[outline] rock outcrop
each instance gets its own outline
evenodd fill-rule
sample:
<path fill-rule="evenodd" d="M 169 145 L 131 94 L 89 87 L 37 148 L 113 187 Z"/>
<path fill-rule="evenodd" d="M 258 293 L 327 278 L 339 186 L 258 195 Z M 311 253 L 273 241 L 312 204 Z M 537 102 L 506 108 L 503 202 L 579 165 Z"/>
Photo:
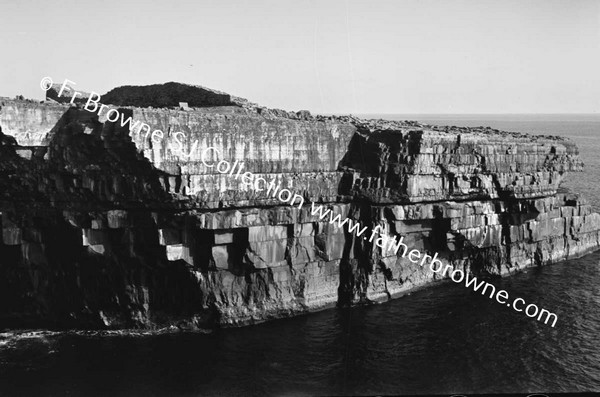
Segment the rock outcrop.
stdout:
<path fill-rule="evenodd" d="M 436 274 L 348 232 L 310 213 L 313 201 L 373 229 L 377 225 L 419 251 L 439 254 L 443 261 L 482 277 L 505 275 L 530 267 L 578 257 L 600 247 L 600 216 L 574 194 L 561 191 L 560 184 L 566 173 L 583 170 L 575 144 L 560 137 L 523 135 L 482 128 L 433 127 L 416 123 L 319 116 L 263 108 L 238 98 L 175 86 L 160 86 L 168 103 L 185 102 L 196 107 L 188 111 L 128 106 L 144 104 L 142 90 L 113 89 L 120 113 L 164 132 L 164 139 L 153 140 L 151 135 L 130 133 L 127 127 L 73 105 L 0 99 L 0 204 L 2 236 L 0 247 L 0 327 L 152 328 L 174 325 L 185 328 L 241 325 L 323 309 L 327 307 L 386 300 L 438 280 Z M 243 161 L 245 169 L 304 197 L 303 207 L 288 205 L 202 163 L 202 149 L 216 147 L 227 162 Z M 186 139 L 177 141 L 175 132 L 182 132 Z M 230 103 L 212 103 L 226 97 Z M 173 149 L 181 141 L 183 152 Z"/>
<path fill-rule="evenodd" d="M 116 88 L 101 96 L 104 102 L 119 106 L 130 106 L 153 107 L 177 107 L 182 98 L 192 107 L 234 106 L 241 105 L 242 100 L 225 93 L 203 87 L 170 82 L 170 83 L 150 85 L 146 86 L 124 86 Z"/>

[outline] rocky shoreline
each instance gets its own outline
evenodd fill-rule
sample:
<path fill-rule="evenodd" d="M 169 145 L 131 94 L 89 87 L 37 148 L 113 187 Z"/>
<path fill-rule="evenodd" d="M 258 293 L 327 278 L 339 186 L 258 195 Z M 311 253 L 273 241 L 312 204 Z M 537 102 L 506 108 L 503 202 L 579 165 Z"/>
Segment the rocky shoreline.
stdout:
<path fill-rule="evenodd" d="M 334 307 L 385 301 L 438 281 L 433 273 L 399 256 L 387 256 L 377 247 L 310 214 L 310 204 L 299 210 L 203 165 L 199 154 L 204 147 L 218 147 L 228 161 L 244 161 L 245 169 L 270 180 L 275 177 L 282 186 L 312 202 L 323 204 L 371 228 L 379 225 L 422 252 L 437 252 L 443 261 L 479 277 L 494 277 L 581 256 L 600 248 L 600 217 L 578 196 L 559 189 L 566 174 L 584 169 L 575 145 L 566 138 L 505 132 L 491 129 L 428 126 L 419 123 L 323 116 L 269 109 L 218 92 L 219 105 L 205 88 L 169 84 L 162 89 L 183 103 L 190 94 L 196 107 L 189 110 L 128 106 L 141 103 L 134 86 L 111 91 L 118 110 L 165 132 L 165 138 L 159 144 L 139 133 L 131 137 L 127 129 L 76 106 L 51 102 L 0 99 L 0 206 L 2 230 L 0 249 L 0 329 L 41 328 L 82 329 L 157 329 L 173 326 L 185 329 L 245 325 Z M 186 154 L 197 139 L 199 148 L 189 159 L 179 155 L 169 147 L 177 130 L 190 137 Z M 213 98 L 202 107 L 202 98 Z"/>

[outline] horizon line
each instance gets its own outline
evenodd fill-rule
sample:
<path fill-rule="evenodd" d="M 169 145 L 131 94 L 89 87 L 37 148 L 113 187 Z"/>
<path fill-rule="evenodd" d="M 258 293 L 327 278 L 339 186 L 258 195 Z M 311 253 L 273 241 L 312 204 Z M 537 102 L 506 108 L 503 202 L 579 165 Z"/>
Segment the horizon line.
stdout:
<path fill-rule="evenodd" d="M 417 113 L 419 112 L 411 113 L 385 113 L 371 112 L 349 113 L 326 113 L 324 114 L 339 115 L 347 115 L 351 114 L 362 115 L 426 115 L 436 115 L 434 116 L 445 115 L 451 116 L 460 115 L 466 115 L 470 116 L 475 115 L 600 115 L 600 111 L 596 112 L 556 112 L 552 113 L 536 112 L 526 113 L 528 112 L 510 113 L 478 113 L 480 112 L 472 113 Z"/>

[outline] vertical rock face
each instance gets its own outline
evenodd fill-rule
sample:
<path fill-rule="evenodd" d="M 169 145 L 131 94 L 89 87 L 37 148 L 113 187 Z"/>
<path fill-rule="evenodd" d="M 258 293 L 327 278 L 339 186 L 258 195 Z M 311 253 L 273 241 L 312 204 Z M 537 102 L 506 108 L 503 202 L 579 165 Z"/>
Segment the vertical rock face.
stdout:
<path fill-rule="evenodd" d="M 368 203 L 366 219 L 395 235 L 402 236 L 409 248 L 438 255 L 455 268 L 480 276 L 504 275 L 529 267 L 581 256 L 598 247 L 600 216 L 574 194 L 558 193 L 561 178 L 569 171 L 581 171 L 583 167 L 576 148 L 570 141 L 557 137 L 541 137 L 483 129 L 427 127 L 409 123 L 362 122 L 342 165 L 352 176 L 352 190 L 355 198 Z M 349 261 L 345 266 L 354 277 L 342 281 L 349 301 L 386 299 L 434 279 L 437 275 L 407 259 L 376 247 L 374 253 L 368 245 L 360 251 L 373 252 L 368 260 Z"/>
<path fill-rule="evenodd" d="M 58 104 L 3 100 L 0 111 L 0 204 L 2 236 L 0 247 L 0 327 L 50 326 L 61 327 L 117 328 L 177 326 L 242 325 L 342 305 L 385 300 L 436 280 L 436 274 L 391 251 L 383 251 L 368 240 L 328 222 L 337 215 L 403 238 L 408 247 L 439 256 L 447 263 L 480 276 L 495 276 L 582 255 L 599 247 L 600 217 L 574 195 L 559 191 L 559 185 L 566 172 L 583 170 L 574 145 L 568 140 L 486 130 L 448 128 L 334 117 L 312 117 L 304 112 L 292 113 L 258 107 L 238 99 L 227 106 L 202 102 L 204 94 L 211 102 L 233 97 L 165 86 L 165 97 L 204 107 L 189 111 L 131 107 L 130 96 L 143 101 L 136 92 L 114 90 L 112 99 L 122 114 L 162 132 L 162 139 L 152 139 L 152 134 L 130 132 L 119 120 L 113 123 L 82 108 Z M 244 169 L 301 196 L 305 205 L 289 204 L 207 164 L 220 160 L 244 162 Z M 311 202 L 333 211 L 323 219 L 311 211 Z"/>

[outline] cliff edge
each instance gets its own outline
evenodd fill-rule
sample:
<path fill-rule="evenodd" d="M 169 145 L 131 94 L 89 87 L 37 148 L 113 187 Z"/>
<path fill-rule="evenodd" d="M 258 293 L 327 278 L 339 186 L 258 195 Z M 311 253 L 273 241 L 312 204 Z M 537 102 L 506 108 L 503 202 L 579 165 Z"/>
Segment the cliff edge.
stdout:
<path fill-rule="evenodd" d="M 443 262 L 480 277 L 494 277 L 581 256 L 600 246 L 600 216 L 574 194 L 562 191 L 559 185 L 566 174 L 584 169 L 575 145 L 565 138 L 504 132 L 485 128 L 439 127 L 406 122 L 318 116 L 264 108 L 239 98 L 199 87 L 170 83 L 160 86 L 117 88 L 100 101 L 164 134 L 160 141 L 150 135 L 132 133 L 120 121 L 112 122 L 85 109 L 85 105 L 0 99 L 0 204 L 2 235 L 0 246 L 0 328 L 50 327 L 55 328 L 155 328 L 175 325 L 182 328 L 243 325 L 332 307 L 387 300 L 439 280 L 438 275 L 310 213 L 313 202 L 371 228 L 379 226 L 420 252 L 437 253 Z M 203 163 L 203 150 L 215 147 L 229 163 L 244 162 L 244 169 L 301 195 L 306 202 L 301 208 L 283 202 Z M 179 102 L 188 102 L 189 110 L 175 108 Z"/>

